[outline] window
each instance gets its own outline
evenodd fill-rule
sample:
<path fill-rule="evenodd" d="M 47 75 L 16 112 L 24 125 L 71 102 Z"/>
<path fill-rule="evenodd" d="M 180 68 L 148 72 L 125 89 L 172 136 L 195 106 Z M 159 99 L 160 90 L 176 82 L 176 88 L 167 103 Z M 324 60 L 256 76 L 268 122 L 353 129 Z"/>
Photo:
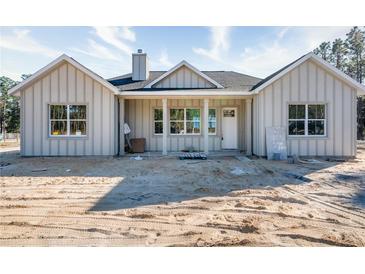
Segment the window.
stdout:
<path fill-rule="evenodd" d="M 163 132 L 163 110 L 161 109 L 154 109 L 154 133 L 157 134 L 162 134 Z"/>
<path fill-rule="evenodd" d="M 186 133 L 189 134 L 200 134 L 200 109 L 186 109 Z"/>
<path fill-rule="evenodd" d="M 184 109 L 170 109 L 170 133 L 173 134 L 184 134 Z"/>
<path fill-rule="evenodd" d="M 289 113 L 288 134 L 291 136 L 325 136 L 326 132 L 326 109 L 324 104 L 298 104 L 296 105 L 289 105 Z"/>
<path fill-rule="evenodd" d="M 325 135 L 325 105 L 308 105 L 308 135 L 317 135 L 321 136 Z"/>
<path fill-rule="evenodd" d="M 86 105 L 50 105 L 49 108 L 50 121 L 49 126 L 49 131 L 51 136 L 86 136 Z"/>
<path fill-rule="evenodd" d="M 217 123 L 216 116 L 216 109 L 209 109 L 208 120 L 208 133 L 211 134 L 216 134 L 216 127 Z"/>
<path fill-rule="evenodd" d="M 185 109 L 181 108 L 183 109 L 170 109 L 170 134 L 200 134 L 201 127 L 200 110 L 201 109 Z"/>

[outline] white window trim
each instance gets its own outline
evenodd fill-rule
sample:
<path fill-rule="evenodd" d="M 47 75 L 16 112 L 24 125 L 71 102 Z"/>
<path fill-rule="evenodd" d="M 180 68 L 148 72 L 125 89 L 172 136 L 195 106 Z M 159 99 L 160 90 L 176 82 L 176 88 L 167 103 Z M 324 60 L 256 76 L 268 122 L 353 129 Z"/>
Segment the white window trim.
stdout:
<path fill-rule="evenodd" d="M 212 135 L 213 136 L 217 135 L 218 118 L 218 112 L 217 108 L 208 108 L 208 135 Z M 215 110 L 216 119 L 216 123 L 215 132 L 213 133 L 209 133 L 209 110 L 210 110 L 213 109 Z"/>
<path fill-rule="evenodd" d="M 49 104 L 48 107 L 48 137 L 51 138 L 58 138 L 62 137 L 73 138 L 83 138 L 87 137 L 88 127 L 88 108 L 86 104 L 59 104 L 55 103 L 57 104 Z M 71 121 L 85 121 L 86 123 L 86 134 L 84 135 L 71 135 L 70 132 L 70 127 Z M 51 132 L 51 122 L 53 121 L 66 121 L 67 130 L 67 134 L 65 135 L 52 135 Z M 70 106 L 75 106 L 73 105 L 84 106 L 86 107 L 86 119 L 70 119 L 70 114 L 69 110 Z M 65 119 L 51 119 L 51 106 L 66 106 L 67 112 L 67 118 Z"/>
<path fill-rule="evenodd" d="M 155 120 L 154 117 L 154 113 L 156 109 L 158 109 L 162 110 L 163 113 L 163 109 L 158 107 L 154 108 L 153 109 L 153 134 L 157 136 L 161 136 L 163 135 L 163 131 L 162 133 L 155 133 L 155 123 L 158 122 L 162 122 L 163 124 L 163 120 Z"/>
<path fill-rule="evenodd" d="M 319 137 L 323 138 L 327 137 L 327 104 L 325 103 L 320 103 L 312 102 L 310 103 L 288 103 L 287 111 L 288 115 L 287 117 L 288 117 L 287 121 L 288 121 L 287 127 L 287 131 L 288 137 L 293 138 L 299 138 L 306 137 L 310 138 L 315 137 L 313 138 Z M 325 109 L 325 118 L 323 119 L 308 119 L 308 105 L 324 105 Z M 305 107 L 305 119 L 289 119 L 289 106 L 291 105 L 304 105 Z M 308 121 L 324 121 L 324 134 L 322 135 L 309 135 L 308 132 Z M 289 122 L 291 121 L 304 121 L 304 126 L 305 134 L 303 135 L 290 135 L 289 132 Z"/>
<path fill-rule="evenodd" d="M 201 135 L 202 125 L 201 127 L 201 122 L 202 116 L 201 118 L 202 110 L 202 109 L 198 107 L 188 107 L 184 108 L 180 107 L 175 107 L 177 108 L 170 108 L 168 113 L 170 114 L 170 110 L 173 109 L 184 109 L 184 120 L 171 120 L 169 114 L 169 124 L 168 122 L 169 130 L 169 134 L 173 136 L 195 136 L 193 135 L 197 136 Z M 199 129 L 200 132 L 198 133 L 186 133 L 186 122 L 191 121 L 193 120 L 186 120 L 186 110 L 188 109 L 198 109 L 200 110 Z M 171 133 L 171 122 L 183 122 L 184 126 L 184 133 Z"/>

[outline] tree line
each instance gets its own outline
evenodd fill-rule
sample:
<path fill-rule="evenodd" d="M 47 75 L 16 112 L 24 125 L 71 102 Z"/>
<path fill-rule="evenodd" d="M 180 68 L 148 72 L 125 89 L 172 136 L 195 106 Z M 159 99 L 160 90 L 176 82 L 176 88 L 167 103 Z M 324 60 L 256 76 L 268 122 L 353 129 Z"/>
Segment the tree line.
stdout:
<path fill-rule="evenodd" d="M 20 125 L 20 115 L 19 98 L 8 94 L 8 90 L 9 90 L 13 87 L 19 83 L 19 82 L 13 80 L 9 78 L 4 76 L 0 76 L 0 133 L 18 133 Z M 21 77 L 23 81 L 31 75 L 24 74 Z"/>
<path fill-rule="evenodd" d="M 313 52 L 360 83 L 365 83 L 365 27 L 353 27 L 346 35 L 345 39 L 338 38 L 333 41 L 326 41 L 321 43 Z M 358 96 L 357 101 L 357 140 L 364 140 L 365 134 L 365 96 Z"/>

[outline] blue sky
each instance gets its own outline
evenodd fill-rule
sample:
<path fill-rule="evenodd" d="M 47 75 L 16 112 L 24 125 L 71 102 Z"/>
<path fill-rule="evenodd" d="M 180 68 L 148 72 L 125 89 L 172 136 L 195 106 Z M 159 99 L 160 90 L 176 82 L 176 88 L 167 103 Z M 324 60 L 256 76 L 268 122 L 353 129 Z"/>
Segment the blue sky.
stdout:
<path fill-rule="evenodd" d="M 149 55 L 151 70 L 167 70 L 182 60 L 186 60 L 196 67 L 201 70 L 232 70 L 259 77 L 264 77 L 304 54 L 312 50 L 322 41 L 330 41 L 338 37 L 344 38 L 350 27 L 0 27 L 0 75 L 4 75 L 18 81 L 21 74 L 33 73 L 53 60 L 64 52 L 105 78 L 108 78 L 130 72 L 131 68 L 131 53 L 141 48 Z"/>

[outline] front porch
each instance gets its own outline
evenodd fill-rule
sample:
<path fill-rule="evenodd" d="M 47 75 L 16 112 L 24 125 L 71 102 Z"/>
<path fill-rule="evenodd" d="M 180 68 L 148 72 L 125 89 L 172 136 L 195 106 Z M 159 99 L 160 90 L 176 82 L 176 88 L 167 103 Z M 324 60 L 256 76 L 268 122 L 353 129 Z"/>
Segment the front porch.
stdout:
<path fill-rule="evenodd" d="M 120 126 L 119 155 L 125 155 L 124 147 L 125 141 L 123 126 L 126 121 L 131 130 L 129 138 L 146 138 L 145 156 L 170 155 L 176 155 L 182 151 L 195 151 L 203 152 L 210 155 L 231 156 L 242 154 L 252 155 L 252 136 L 251 132 L 252 100 L 251 96 L 222 96 L 188 97 L 178 96 L 170 97 L 124 96 L 119 98 L 119 122 Z"/>
<path fill-rule="evenodd" d="M 126 157 L 135 157 L 139 156 L 145 159 L 163 157 L 168 157 L 175 158 L 179 156 L 180 156 L 181 152 L 168 152 L 167 155 L 162 155 L 162 153 L 157 151 L 147 151 L 143 153 L 129 153 L 125 152 L 125 154 L 121 156 Z M 229 157 L 242 156 L 246 156 L 246 152 L 238 150 L 221 150 L 217 151 L 210 151 L 209 154 L 209 158 L 215 157 L 219 158 L 220 157 Z"/>

